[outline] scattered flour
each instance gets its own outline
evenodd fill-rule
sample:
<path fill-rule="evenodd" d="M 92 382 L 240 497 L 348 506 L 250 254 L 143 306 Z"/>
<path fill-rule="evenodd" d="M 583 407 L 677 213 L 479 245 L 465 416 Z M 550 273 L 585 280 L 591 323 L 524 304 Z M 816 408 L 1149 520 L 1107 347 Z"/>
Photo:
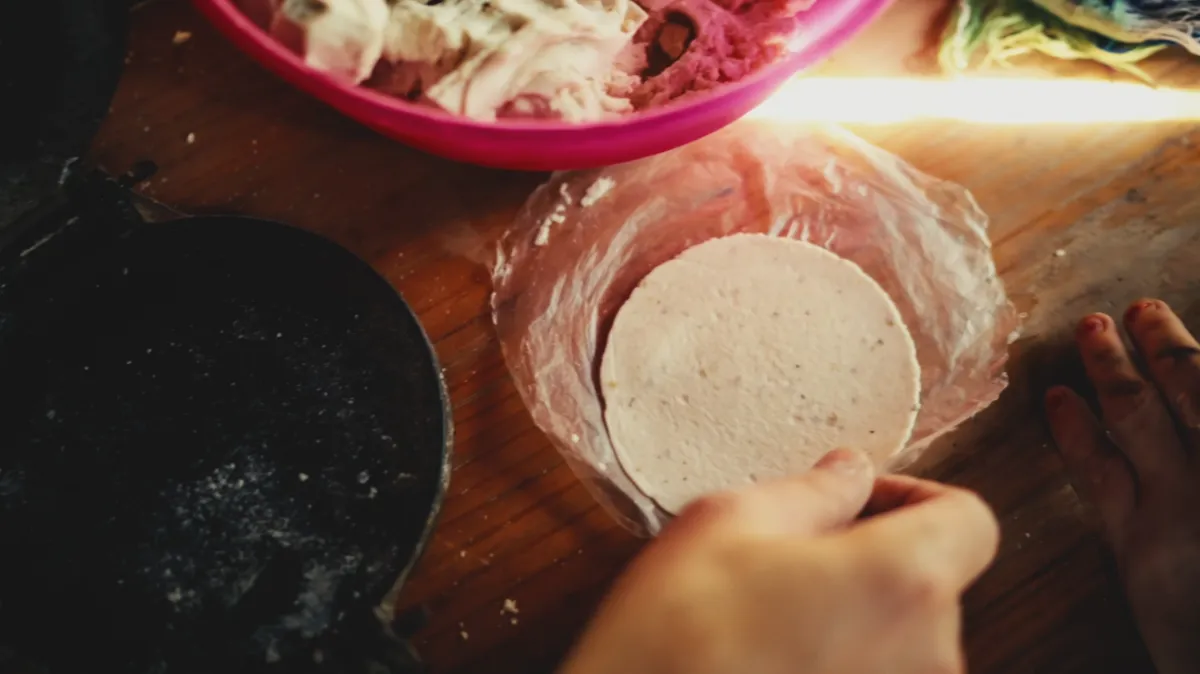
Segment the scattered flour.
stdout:
<path fill-rule="evenodd" d="M 615 186 L 615 182 L 612 178 L 606 177 L 600 177 L 588 188 L 580 201 L 580 206 L 584 208 L 590 207 L 596 203 L 609 193 Z"/>
<path fill-rule="evenodd" d="M 552 212 L 542 219 L 534 240 L 534 245 L 540 247 L 545 245 L 549 242 L 552 230 L 557 225 L 564 224 L 567 220 L 567 208 L 574 204 L 574 200 L 568 188 L 568 183 L 560 183 L 558 190 L 559 200 Z M 596 180 L 585 192 L 579 203 L 580 208 L 587 208 L 595 204 L 610 192 L 615 185 L 615 181 L 607 177 L 601 177 Z"/>

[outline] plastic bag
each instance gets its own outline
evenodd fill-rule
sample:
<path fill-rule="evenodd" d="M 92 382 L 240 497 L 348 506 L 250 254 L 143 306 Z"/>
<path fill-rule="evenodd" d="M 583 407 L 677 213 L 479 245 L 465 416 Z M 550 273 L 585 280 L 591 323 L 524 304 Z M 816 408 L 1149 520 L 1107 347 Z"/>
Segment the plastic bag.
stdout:
<path fill-rule="evenodd" d="M 932 440 L 995 401 L 1007 382 L 1003 369 L 1019 320 L 997 276 L 986 232 L 986 218 L 965 188 L 929 176 L 843 130 L 743 121 L 693 144 L 650 158 L 603 169 L 556 174 L 532 195 L 498 245 L 493 263 L 493 316 L 506 359 L 531 416 L 606 509 L 632 532 L 652 536 L 671 518 L 635 486 L 621 468 L 608 438 L 597 374 L 607 332 L 618 309 L 647 272 L 702 241 L 739 232 L 761 232 L 810 241 L 860 265 L 895 301 L 916 343 L 922 371 L 921 409 L 909 445 L 885 470 L 907 466 Z"/>

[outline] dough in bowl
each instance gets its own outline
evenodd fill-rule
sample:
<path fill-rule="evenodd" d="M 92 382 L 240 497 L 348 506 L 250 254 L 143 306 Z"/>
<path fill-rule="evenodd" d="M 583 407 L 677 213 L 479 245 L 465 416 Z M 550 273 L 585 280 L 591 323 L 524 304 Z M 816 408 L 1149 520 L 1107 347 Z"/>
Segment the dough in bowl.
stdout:
<path fill-rule="evenodd" d="M 854 264 L 812 244 L 764 235 L 743 234 L 703 242 L 648 273 L 616 315 L 602 360 L 601 381 L 607 427 L 618 459 L 635 484 L 664 509 L 675 514 L 698 495 L 808 470 L 823 454 L 837 447 L 859 448 L 881 465 L 906 445 L 919 408 L 920 374 L 914 343 L 894 303 L 877 283 Z"/>

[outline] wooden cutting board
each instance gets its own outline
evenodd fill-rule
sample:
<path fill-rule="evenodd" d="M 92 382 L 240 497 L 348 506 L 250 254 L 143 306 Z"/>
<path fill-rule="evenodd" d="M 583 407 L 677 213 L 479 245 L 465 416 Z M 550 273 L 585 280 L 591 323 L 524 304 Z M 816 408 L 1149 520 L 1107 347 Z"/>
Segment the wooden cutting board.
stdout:
<path fill-rule="evenodd" d="M 438 349 L 454 404 L 457 442 L 451 487 L 437 534 L 403 595 L 404 605 L 427 604 L 434 617 L 416 643 L 438 672 L 493 674 L 550 672 L 611 580 L 640 546 L 601 511 L 529 419 L 510 381 L 490 324 L 484 250 L 543 176 L 481 169 L 432 158 L 385 140 L 275 80 L 207 28 L 186 2 L 160 1 L 136 10 L 127 69 L 109 117 L 93 149 L 92 158 L 116 173 L 147 157 L 162 168 L 143 191 L 189 212 L 233 211 L 289 222 L 331 236 L 371 262 L 411 301 Z M 966 596 L 966 642 L 974 674 L 1105 672 L 1150 672 L 1100 543 L 1070 487 L 1038 413 L 1041 386 L 1054 375 L 1075 373 L 1063 349 L 1074 321 L 1090 310 L 1116 312 L 1145 294 L 1170 300 L 1200 330 L 1200 125 L 1190 122 L 1049 126 L 991 126 L 952 122 L 926 122 L 854 129 L 931 174 L 966 185 L 991 217 L 996 259 L 1011 295 L 1028 318 L 1024 337 L 1013 346 L 1012 387 L 995 406 L 941 442 L 919 466 L 923 474 L 979 490 L 998 511 L 1005 537 L 995 566 Z M 838 57 L 847 70 L 908 69 L 938 5 L 926 0 L 899 8 Z M 1200 68 L 1169 57 L 1148 66 L 1168 83 L 1199 82 Z M 176 45 L 179 30 L 192 36 Z"/>

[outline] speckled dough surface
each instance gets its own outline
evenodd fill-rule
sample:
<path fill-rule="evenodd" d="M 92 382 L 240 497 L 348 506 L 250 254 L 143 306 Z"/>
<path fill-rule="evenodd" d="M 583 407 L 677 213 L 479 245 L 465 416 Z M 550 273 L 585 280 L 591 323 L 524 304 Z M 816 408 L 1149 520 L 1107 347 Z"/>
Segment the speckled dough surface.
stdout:
<path fill-rule="evenodd" d="M 920 371 L 913 342 L 893 302 L 881 288 L 855 264 L 809 243 L 760 235 L 736 235 L 699 244 L 649 273 L 616 315 L 600 370 L 606 421 L 618 459 L 636 485 L 668 511 L 677 512 L 698 495 L 809 469 L 825 452 L 840 446 L 860 448 L 880 463 L 901 450 L 910 435 L 919 405 Z"/>

